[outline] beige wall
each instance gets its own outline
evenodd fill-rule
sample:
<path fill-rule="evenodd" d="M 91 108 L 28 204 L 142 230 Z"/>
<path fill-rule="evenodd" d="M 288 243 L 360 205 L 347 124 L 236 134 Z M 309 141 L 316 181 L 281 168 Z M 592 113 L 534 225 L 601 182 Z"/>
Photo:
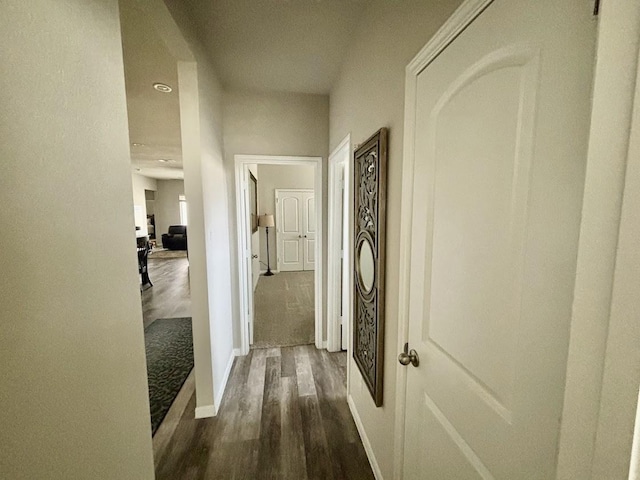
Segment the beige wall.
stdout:
<path fill-rule="evenodd" d="M 0 303 L 3 309 L 0 324 L 0 477 L 10 479 L 154 479 L 141 306 L 134 239 L 132 185 L 122 53 L 116 0 L 89 1 L 3 0 L 0 18 L 1 43 L 0 150 L 3 171 L 0 180 L 1 222 L 4 228 L 0 258 Z M 95 238 L 109 239 L 108 248 L 95 248 Z"/>
<path fill-rule="evenodd" d="M 309 189 L 313 190 L 315 187 L 315 177 L 314 173 L 315 167 L 311 166 L 297 165 L 288 166 L 276 165 L 259 165 L 258 170 L 260 175 L 258 183 L 258 207 L 260 215 L 266 213 L 276 215 L 275 194 L 275 189 L 291 188 L 294 189 Z M 272 269 L 277 269 L 277 249 L 275 229 L 270 229 L 269 235 L 270 251 L 270 264 Z M 267 265 L 266 240 L 261 244 L 260 255 L 260 259 L 263 263 Z M 261 234 L 265 239 L 265 229 L 259 228 Z"/>
<path fill-rule="evenodd" d="M 234 184 L 234 154 L 247 154 L 307 156 L 324 157 L 326 167 L 329 141 L 329 96 L 288 93 L 259 93 L 228 91 L 224 95 L 224 133 L 225 159 L 229 185 Z M 229 193 L 229 206 L 232 237 L 232 258 L 237 258 L 237 249 L 235 213 L 235 193 L 232 189 Z M 234 311 L 239 313 L 239 300 L 237 264 L 233 263 L 232 267 Z M 236 347 L 240 346 L 240 330 L 236 329 L 234 338 Z M 326 168 L 323 171 L 324 198 L 326 199 Z M 326 200 L 323 221 L 326 226 Z M 326 286 L 326 268 L 322 284 Z M 326 228 L 324 228 L 325 242 L 326 246 Z"/>
<path fill-rule="evenodd" d="M 157 180 L 157 187 L 156 198 L 154 204 L 155 213 L 156 235 L 160 242 L 162 234 L 167 233 L 170 225 L 181 225 L 180 217 L 179 200 L 179 196 L 185 194 L 184 184 L 184 180 Z"/>
<path fill-rule="evenodd" d="M 330 145 L 332 150 L 350 132 L 353 145 L 361 143 L 381 127 L 389 127 L 387 234 L 387 274 L 385 344 L 387 348 L 384 367 L 384 406 L 376 408 L 362 380 L 357 368 L 351 359 L 351 378 L 350 391 L 371 443 L 376 458 L 384 478 L 392 479 L 393 468 L 395 407 L 397 326 L 399 272 L 398 267 L 403 139 L 405 67 L 460 4 L 462 0 L 408 0 L 404 2 L 392 2 L 375 0 L 359 22 L 356 33 L 330 97 Z"/>
<path fill-rule="evenodd" d="M 133 199 L 134 217 L 135 225 L 141 227 L 141 230 L 136 232 L 137 235 L 148 235 L 146 218 L 147 214 L 147 202 L 145 192 L 147 190 L 156 191 L 158 187 L 156 179 L 150 178 L 133 173 L 131 176 L 132 178 Z"/>

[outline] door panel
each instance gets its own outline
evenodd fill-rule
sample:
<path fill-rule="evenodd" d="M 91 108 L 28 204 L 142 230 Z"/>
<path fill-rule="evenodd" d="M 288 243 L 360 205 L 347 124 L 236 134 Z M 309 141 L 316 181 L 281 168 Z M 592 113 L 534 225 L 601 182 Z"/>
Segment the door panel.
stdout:
<path fill-rule="evenodd" d="M 311 233 L 315 234 L 316 229 L 315 208 L 315 199 L 313 193 L 311 194 L 306 194 L 303 196 L 305 203 L 305 211 L 306 215 L 305 222 L 305 233 Z"/>
<path fill-rule="evenodd" d="M 301 261 L 299 245 L 298 238 L 294 240 L 283 240 L 282 245 L 282 250 L 281 261 L 283 264 L 288 266 L 293 265 L 298 265 Z"/>
<path fill-rule="evenodd" d="M 457 37 L 417 78 L 415 148 L 412 231 L 410 262 L 409 345 L 419 352 L 420 367 L 408 367 L 404 478 L 463 479 L 554 479 L 562 401 L 590 109 L 590 86 L 595 28 L 587 3 L 577 0 L 567 2 L 512 0 L 496 0 Z"/>
<path fill-rule="evenodd" d="M 301 217 L 302 213 L 300 210 L 300 198 L 297 196 L 286 196 L 280 200 L 282 206 L 281 225 L 281 233 L 286 234 L 299 234 L 301 230 Z"/>

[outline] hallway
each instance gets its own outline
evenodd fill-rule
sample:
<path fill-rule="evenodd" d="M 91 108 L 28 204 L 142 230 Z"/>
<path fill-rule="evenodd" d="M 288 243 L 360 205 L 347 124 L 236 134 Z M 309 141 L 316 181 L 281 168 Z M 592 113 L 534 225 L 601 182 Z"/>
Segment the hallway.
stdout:
<path fill-rule="evenodd" d="M 251 350 L 248 356 L 236 358 L 218 417 L 198 420 L 193 419 L 195 400 L 193 376 L 189 378 L 154 439 L 156 479 L 257 479 L 308 480 L 317 479 L 374 479 L 373 474 L 346 401 L 346 353 L 327 353 L 310 345 L 302 346 Z"/>

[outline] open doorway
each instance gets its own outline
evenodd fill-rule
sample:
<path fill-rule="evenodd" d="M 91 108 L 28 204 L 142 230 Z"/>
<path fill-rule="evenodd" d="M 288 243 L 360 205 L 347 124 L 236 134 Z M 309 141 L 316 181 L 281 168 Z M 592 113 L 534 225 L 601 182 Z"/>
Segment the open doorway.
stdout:
<path fill-rule="evenodd" d="M 258 348 L 307 344 L 311 343 L 320 348 L 324 346 L 322 340 L 322 159 L 318 157 L 294 157 L 235 155 L 236 172 L 238 240 L 242 320 L 242 353 L 247 354 L 251 346 Z"/>
<path fill-rule="evenodd" d="M 162 36 L 154 18 L 148 15 L 143 6 L 130 2 L 121 1 L 120 13 L 130 146 L 132 184 L 142 308 L 152 433 L 154 439 L 177 396 L 194 368 L 193 332 L 191 313 L 191 297 L 187 251 L 186 210 L 183 163 L 183 139 L 181 111 L 181 98 L 183 94 L 179 80 L 179 62 Z"/>

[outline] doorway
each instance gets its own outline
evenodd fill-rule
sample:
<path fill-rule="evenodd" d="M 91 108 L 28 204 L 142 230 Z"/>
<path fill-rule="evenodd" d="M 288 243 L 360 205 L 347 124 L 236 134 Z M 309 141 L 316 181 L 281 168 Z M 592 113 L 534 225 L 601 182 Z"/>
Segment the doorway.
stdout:
<path fill-rule="evenodd" d="M 162 2 L 135 4 L 120 1 L 120 17 L 129 132 L 134 211 L 138 225 L 138 261 L 143 258 L 148 282 L 142 275 L 141 305 L 146 357 L 151 429 L 156 460 L 164 445 L 163 440 L 171 436 L 176 422 L 166 421 L 178 395 L 192 397 L 196 381 L 194 342 L 209 341 L 210 336 L 197 336 L 198 318 L 192 316 L 191 274 L 187 252 L 186 207 L 181 208 L 191 192 L 185 191 L 185 169 L 200 162 L 199 118 L 191 106 L 198 101 L 196 64 L 182 36 Z M 185 226 L 180 235 L 174 235 L 168 228 L 173 225 Z"/>
<path fill-rule="evenodd" d="M 253 155 L 235 155 L 236 194 L 236 216 L 238 232 L 238 258 L 241 324 L 241 354 L 246 355 L 254 342 L 255 318 L 255 308 L 254 287 L 260 282 L 255 282 L 255 271 L 266 267 L 276 275 L 280 275 L 279 267 L 277 239 L 279 224 L 276 206 L 275 188 L 273 195 L 274 204 L 270 209 L 272 226 L 263 228 L 257 227 L 257 219 L 251 215 L 260 216 L 267 208 L 263 200 L 263 211 L 258 211 L 251 197 L 253 175 L 260 190 L 260 173 L 256 177 L 255 173 L 261 166 L 304 166 L 313 168 L 313 188 L 307 197 L 298 199 L 309 206 L 306 218 L 302 211 L 296 216 L 299 221 L 313 217 L 315 240 L 311 242 L 311 232 L 307 231 L 306 248 L 303 233 L 296 233 L 296 253 L 304 252 L 307 247 L 307 266 L 310 267 L 311 259 L 315 266 L 312 273 L 313 281 L 313 342 L 317 348 L 323 348 L 322 321 L 322 251 L 323 247 L 322 236 L 323 201 L 322 188 L 322 157 L 297 157 Z M 259 253 L 253 252 L 256 248 L 256 234 L 259 235 Z M 256 260 L 260 261 L 260 269 L 256 269 Z M 267 240 L 269 244 L 269 256 L 266 253 Z M 302 272 L 308 274 L 312 272 L 304 272 L 304 260 Z M 294 242 L 288 247 L 293 250 Z M 261 255 L 266 261 L 260 260 Z M 302 245 L 300 250 L 297 245 Z"/>
<path fill-rule="evenodd" d="M 352 187 L 350 153 L 351 146 L 350 135 L 346 136 L 329 156 L 328 187 L 328 268 L 327 303 L 327 349 L 332 352 L 343 350 L 348 350 L 351 306 L 350 262 L 351 254 L 349 247 L 351 235 L 351 191 Z"/>

